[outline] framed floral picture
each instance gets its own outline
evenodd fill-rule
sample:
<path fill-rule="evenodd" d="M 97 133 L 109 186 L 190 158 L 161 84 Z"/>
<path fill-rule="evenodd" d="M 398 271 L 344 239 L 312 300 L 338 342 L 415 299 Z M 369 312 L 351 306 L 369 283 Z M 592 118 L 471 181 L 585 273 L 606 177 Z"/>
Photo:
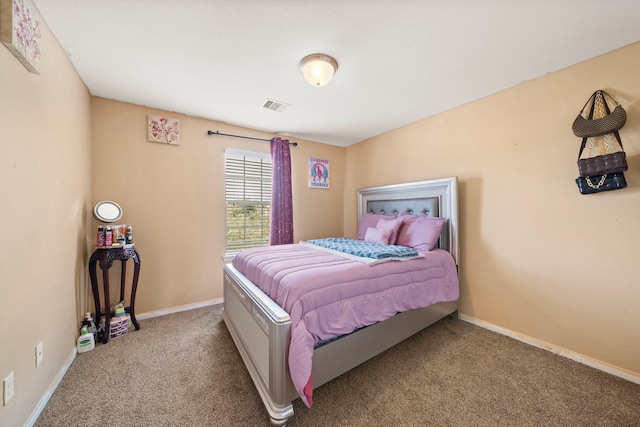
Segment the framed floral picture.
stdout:
<path fill-rule="evenodd" d="M 311 188 L 328 189 L 330 186 L 330 177 L 329 160 L 326 160 L 314 158 L 309 158 L 309 187 Z"/>
<path fill-rule="evenodd" d="M 27 69 L 32 73 L 39 74 L 40 58 L 41 58 L 40 43 L 41 34 L 40 27 L 40 19 L 36 9 L 29 0 L 0 0 L 0 40 Z"/>
<path fill-rule="evenodd" d="M 180 122 L 178 119 L 174 119 L 162 116 L 149 114 L 148 117 L 148 140 L 152 142 L 156 142 L 174 145 L 180 145 Z"/>

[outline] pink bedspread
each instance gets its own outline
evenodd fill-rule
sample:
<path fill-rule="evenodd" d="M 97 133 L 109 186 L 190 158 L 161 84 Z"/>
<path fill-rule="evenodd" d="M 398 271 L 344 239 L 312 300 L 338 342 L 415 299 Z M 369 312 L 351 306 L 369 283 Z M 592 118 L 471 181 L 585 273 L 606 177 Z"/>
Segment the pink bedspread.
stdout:
<path fill-rule="evenodd" d="M 458 278 L 454 260 L 448 252 L 438 249 L 425 254 L 424 258 L 401 261 L 393 261 L 372 266 L 300 244 L 292 244 L 244 250 L 233 259 L 234 266 L 289 314 L 291 319 L 291 340 L 288 360 L 291 379 L 303 402 L 310 408 L 312 401 L 312 357 L 315 344 L 319 341 L 336 337 L 389 318 L 400 312 L 428 306 L 437 303 L 457 300 L 459 295 Z"/>

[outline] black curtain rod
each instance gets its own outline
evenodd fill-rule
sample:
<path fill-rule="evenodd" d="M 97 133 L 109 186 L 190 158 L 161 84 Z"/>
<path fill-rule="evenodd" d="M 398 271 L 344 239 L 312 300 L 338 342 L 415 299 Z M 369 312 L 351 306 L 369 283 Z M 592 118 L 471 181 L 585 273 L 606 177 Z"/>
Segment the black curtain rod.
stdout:
<path fill-rule="evenodd" d="M 267 139 L 250 137 L 237 135 L 227 134 L 221 133 L 217 131 L 216 132 L 210 130 L 206 133 L 209 135 L 216 135 L 233 137 L 247 139 L 263 141 L 271 142 L 269 141 L 271 140 Z M 299 144 L 296 142 L 289 142 L 289 145 L 296 146 Z"/>

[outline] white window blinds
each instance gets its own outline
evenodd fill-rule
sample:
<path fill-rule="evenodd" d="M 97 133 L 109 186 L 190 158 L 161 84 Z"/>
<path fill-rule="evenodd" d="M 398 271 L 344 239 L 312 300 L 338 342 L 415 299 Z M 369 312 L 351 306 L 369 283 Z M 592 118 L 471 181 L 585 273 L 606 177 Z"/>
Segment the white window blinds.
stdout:
<path fill-rule="evenodd" d="M 269 230 L 271 195 L 272 166 L 270 157 L 264 154 L 227 150 L 225 154 L 225 189 L 226 211 L 226 253 L 235 253 L 242 249 L 268 245 L 269 239 Z"/>

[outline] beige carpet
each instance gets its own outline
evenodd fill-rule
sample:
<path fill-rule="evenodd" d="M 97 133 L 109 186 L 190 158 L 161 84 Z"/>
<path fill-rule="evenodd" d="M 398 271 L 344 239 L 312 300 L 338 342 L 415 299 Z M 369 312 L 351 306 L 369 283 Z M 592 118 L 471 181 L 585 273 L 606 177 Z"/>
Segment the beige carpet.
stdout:
<path fill-rule="evenodd" d="M 315 390 L 313 408 L 307 409 L 298 398 L 294 403 L 295 415 L 289 426 L 609 426 L 613 427 L 640 426 L 640 386 L 462 321 L 445 319 L 368 362 Z M 141 321 L 141 330 L 130 333 L 90 352 L 78 355 L 36 423 L 36 427 L 77 426 L 268 426 L 267 414 L 220 315 L 221 306 L 213 306 Z"/>

